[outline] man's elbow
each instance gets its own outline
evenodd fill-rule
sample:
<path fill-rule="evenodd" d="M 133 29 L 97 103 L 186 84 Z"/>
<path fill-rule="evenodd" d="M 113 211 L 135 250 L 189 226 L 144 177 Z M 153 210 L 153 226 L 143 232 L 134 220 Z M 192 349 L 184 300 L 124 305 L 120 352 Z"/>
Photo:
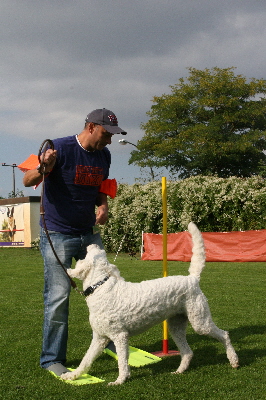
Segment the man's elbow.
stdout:
<path fill-rule="evenodd" d="M 32 180 L 28 177 L 27 173 L 26 173 L 23 178 L 23 181 L 22 182 L 25 187 L 30 187 L 35 185 L 30 181 Z"/>
<path fill-rule="evenodd" d="M 23 179 L 23 183 L 24 187 L 29 187 L 33 185 L 29 185 L 31 184 L 27 181 L 29 180 Z"/>

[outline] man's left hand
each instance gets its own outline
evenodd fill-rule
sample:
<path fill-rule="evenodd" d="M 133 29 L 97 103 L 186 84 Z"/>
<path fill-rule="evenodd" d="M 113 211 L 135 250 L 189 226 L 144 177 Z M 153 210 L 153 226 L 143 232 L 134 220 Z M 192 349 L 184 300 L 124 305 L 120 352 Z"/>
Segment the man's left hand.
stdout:
<path fill-rule="evenodd" d="M 96 224 L 103 225 L 107 222 L 108 218 L 108 208 L 104 205 L 100 205 L 102 206 L 98 206 L 96 214 Z"/>

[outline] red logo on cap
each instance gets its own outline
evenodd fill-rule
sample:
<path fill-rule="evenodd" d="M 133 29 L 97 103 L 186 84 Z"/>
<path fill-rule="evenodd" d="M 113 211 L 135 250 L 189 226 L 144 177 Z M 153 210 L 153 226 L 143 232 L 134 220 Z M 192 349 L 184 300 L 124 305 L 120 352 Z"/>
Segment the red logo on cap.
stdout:
<path fill-rule="evenodd" d="M 114 115 L 108 115 L 108 117 L 110 121 L 111 122 L 115 124 L 118 124 L 117 117 Z"/>

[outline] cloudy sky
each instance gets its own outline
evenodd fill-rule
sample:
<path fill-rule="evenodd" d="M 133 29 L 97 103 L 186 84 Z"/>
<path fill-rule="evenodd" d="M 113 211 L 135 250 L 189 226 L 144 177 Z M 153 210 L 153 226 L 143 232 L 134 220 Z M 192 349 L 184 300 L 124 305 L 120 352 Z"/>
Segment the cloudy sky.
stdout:
<path fill-rule="evenodd" d="M 43 140 L 80 133 L 83 128 L 85 117 L 92 109 L 105 107 L 114 111 L 118 118 L 119 126 L 128 131 L 127 140 L 134 143 L 144 135 L 139 125 L 147 120 L 146 112 L 150 109 L 153 96 L 171 92 L 169 86 L 177 83 L 179 78 L 188 76 L 188 66 L 200 69 L 216 67 L 221 68 L 236 67 L 236 72 L 250 78 L 266 78 L 266 2 L 261 0 L 79 0 L 0 0 L 1 60 L 0 169 L 0 196 L 6 197 L 12 189 L 12 168 L 2 167 L 2 163 L 19 164 L 32 153 L 36 154 Z M 135 179 L 143 177 L 149 170 L 143 172 L 137 167 L 128 165 L 129 154 L 134 148 L 130 145 L 122 146 L 117 142 L 121 135 L 116 135 L 110 148 L 112 155 L 111 178 L 115 178 L 120 182 L 134 183 Z M 25 190 L 22 185 L 22 173 L 16 168 L 16 187 L 27 195 L 39 195 L 30 188 Z"/>

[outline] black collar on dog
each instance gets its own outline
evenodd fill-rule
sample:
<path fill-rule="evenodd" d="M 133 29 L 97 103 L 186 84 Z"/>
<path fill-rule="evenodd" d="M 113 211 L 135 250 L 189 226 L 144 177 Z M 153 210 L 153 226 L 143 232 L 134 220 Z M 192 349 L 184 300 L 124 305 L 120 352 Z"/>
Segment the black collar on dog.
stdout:
<path fill-rule="evenodd" d="M 88 296 L 94 292 L 96 288 L 103 284 L 104 283 L 109 279 L 109 276 L 105 277 L 102 281 L 100 281 L 94 285 L 89 286 L 84 292 L 83 290 L 83 295 L 87 297 Z"/>

